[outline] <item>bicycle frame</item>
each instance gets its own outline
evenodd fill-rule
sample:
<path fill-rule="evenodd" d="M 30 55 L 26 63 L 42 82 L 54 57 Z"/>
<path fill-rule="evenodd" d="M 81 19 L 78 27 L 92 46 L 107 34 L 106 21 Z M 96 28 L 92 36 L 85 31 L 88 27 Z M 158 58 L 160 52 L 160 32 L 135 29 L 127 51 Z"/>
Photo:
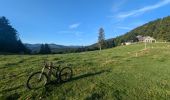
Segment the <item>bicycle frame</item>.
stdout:
<path fill-rule="evenodd" d="M 44 66 L 41 71 L 41 73 L 39 77 L 39 80 L 41 80 L 42 74 L 43 73 L 46 66 Z"/>
<path fill-rule="evenodd" d="M 53 65 L 52 61 L 50 65 L 49 64 L 49 67 L 45 61 L 45 64 L 41 71 L 41 73 L 39 77 L 39 80 L 41 80 L 42 74 L 42 72 L 43 74 L 46 67 L 48 70 L 47 76 L 49 77 L 49 81 L 50 81 L 51 73 L 54 77 L 58 78 L 59 76 L 59 74 L 60 68 L 58 67 L 55 68 Z M 55 73 L 51 70 L 55 70 L 56 73 Z M 55 76 L 55 74 L 56 74 L 56 75 Z"/>

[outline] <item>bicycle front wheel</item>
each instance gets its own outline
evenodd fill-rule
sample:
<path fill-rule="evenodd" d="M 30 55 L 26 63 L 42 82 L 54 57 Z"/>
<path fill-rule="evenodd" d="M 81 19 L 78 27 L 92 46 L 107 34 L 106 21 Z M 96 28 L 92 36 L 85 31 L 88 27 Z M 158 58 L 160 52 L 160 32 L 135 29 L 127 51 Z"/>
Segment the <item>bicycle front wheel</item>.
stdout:
<path fill-rule="evenodd" d="M 62 69 L 61 70 L 59 74 L 59 75 L 61 82 L 65 82 L 70 80 L 72 78 L 73 72 L 71 68 L 70 67 L 66 67 Z"/>
<path fill-rule="evenodd" d="M 35 72 L 37 73 L 33 73 L 28 79 L 27 82 L 26 86 L 27 84 L 27 88 L 32 89 L 37 89 L 46 85 L 48 81 L 48 78 L 46 74 L 41 72 Z"/>

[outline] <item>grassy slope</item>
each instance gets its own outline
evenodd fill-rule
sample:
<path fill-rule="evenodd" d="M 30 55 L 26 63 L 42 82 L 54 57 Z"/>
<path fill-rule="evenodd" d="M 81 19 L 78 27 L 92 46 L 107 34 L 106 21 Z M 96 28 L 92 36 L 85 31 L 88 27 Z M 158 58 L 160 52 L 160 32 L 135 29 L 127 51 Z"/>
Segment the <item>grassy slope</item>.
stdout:
<path fill-rule="evenodd" d="M 122 100 L 132 100 L 137 99 L 142 100 L 149 99 L 166 99 L 170 98 L 170 44 L 152 44 L 148 45 L 149 49 L 142 51 L 140 51 L 144 48 L 144 44 L 139 44 L 127 46 L 122 46 L 115 48 L 104 50 L 99 53 L 98 51 L 82 53 L 73 54 L 53 55 L 48 55 L 48 60 L 55 61 L 65 64 L 70 64 L 72 67 L 74 72 L 74 76 L 72 80 L 66 83 L 60 84 L 51 84 L 46 88 L 41 88 L 37 90 L 29 90 L 25 88 L 25 83 L 29 75 L 33 72 L 39 71 L 42 67 L 40 66 L 43 60 L 46 56 L 39 55 L 34 56 L 26 55 L 28 56 L 14 55 L 6 56 L 0 55 L 0 98 L 5 99 L 15 98 L 26 99 L 34 99 L 42 98 L 51 99 L 82 100 L 82 99 L 89 100 L 109 99 Z M 138 54 L 136 58 L 136 51 Z"/>

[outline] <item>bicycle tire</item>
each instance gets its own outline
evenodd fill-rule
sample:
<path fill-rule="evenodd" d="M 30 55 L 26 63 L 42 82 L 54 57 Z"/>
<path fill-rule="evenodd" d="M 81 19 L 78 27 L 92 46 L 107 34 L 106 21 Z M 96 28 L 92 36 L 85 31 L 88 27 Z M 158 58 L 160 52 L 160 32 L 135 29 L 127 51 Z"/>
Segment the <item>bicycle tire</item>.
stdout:
<path fill-rule="evenodd" d="M 29 77 L 27 81 L 26 85 L 28 89 L 35 89 L 45 86 L 49 81 L 49 79 L 46 73 L 42 72 L 44 73 L 40 72 L 36 72 L 31 75 Z M 36 76 L 36 75 L 40 74 L 38 75 L 42 74 L 41 78 L 44 77 L 45 79 L 44 83 L 40 86 L 36 87 L 32 87 L 32 84 L 30 83 L 31 79 L 34 79 L 32 78 Z M 38 84 L 37 82 L 36 84 Z M 39 81 L 40 81 L 40 80 L 39 79 Z"/>
<path fill-rule="evenodd" d="M 69 67 L 65 67 L 63 68 L 62 68 L 59 74 L 59 78 L 61 82 L 65 82 L 70 80 L 72 78 L 73 72 L 71 68 Z M 64 71 L 68 71 L 69 72 L 64 72 Z M 65 76 L 65 80 L 64 78 Z M 63 78 L 63 76 L 64 76 L 64 77 Z"/>

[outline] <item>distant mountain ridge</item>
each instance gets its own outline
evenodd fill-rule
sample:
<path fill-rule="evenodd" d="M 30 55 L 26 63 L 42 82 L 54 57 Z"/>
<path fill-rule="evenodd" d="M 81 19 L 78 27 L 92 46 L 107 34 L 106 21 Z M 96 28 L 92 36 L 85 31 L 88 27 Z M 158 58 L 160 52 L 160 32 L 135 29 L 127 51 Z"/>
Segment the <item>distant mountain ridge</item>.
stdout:
<path fill-rule="evenodd" d="M 67 46 L 54 44 L 48 44 L 49 46 L 52 50 L 53 51 L 57 49 L 68 49 L 68 48 L 72 49 L 82 47 L 80 46 Z M 34 52 L 39 52 L 41 45 L 42 44 L 33 44 L 25 43 L 26 48 L 27 47 Z"/>

